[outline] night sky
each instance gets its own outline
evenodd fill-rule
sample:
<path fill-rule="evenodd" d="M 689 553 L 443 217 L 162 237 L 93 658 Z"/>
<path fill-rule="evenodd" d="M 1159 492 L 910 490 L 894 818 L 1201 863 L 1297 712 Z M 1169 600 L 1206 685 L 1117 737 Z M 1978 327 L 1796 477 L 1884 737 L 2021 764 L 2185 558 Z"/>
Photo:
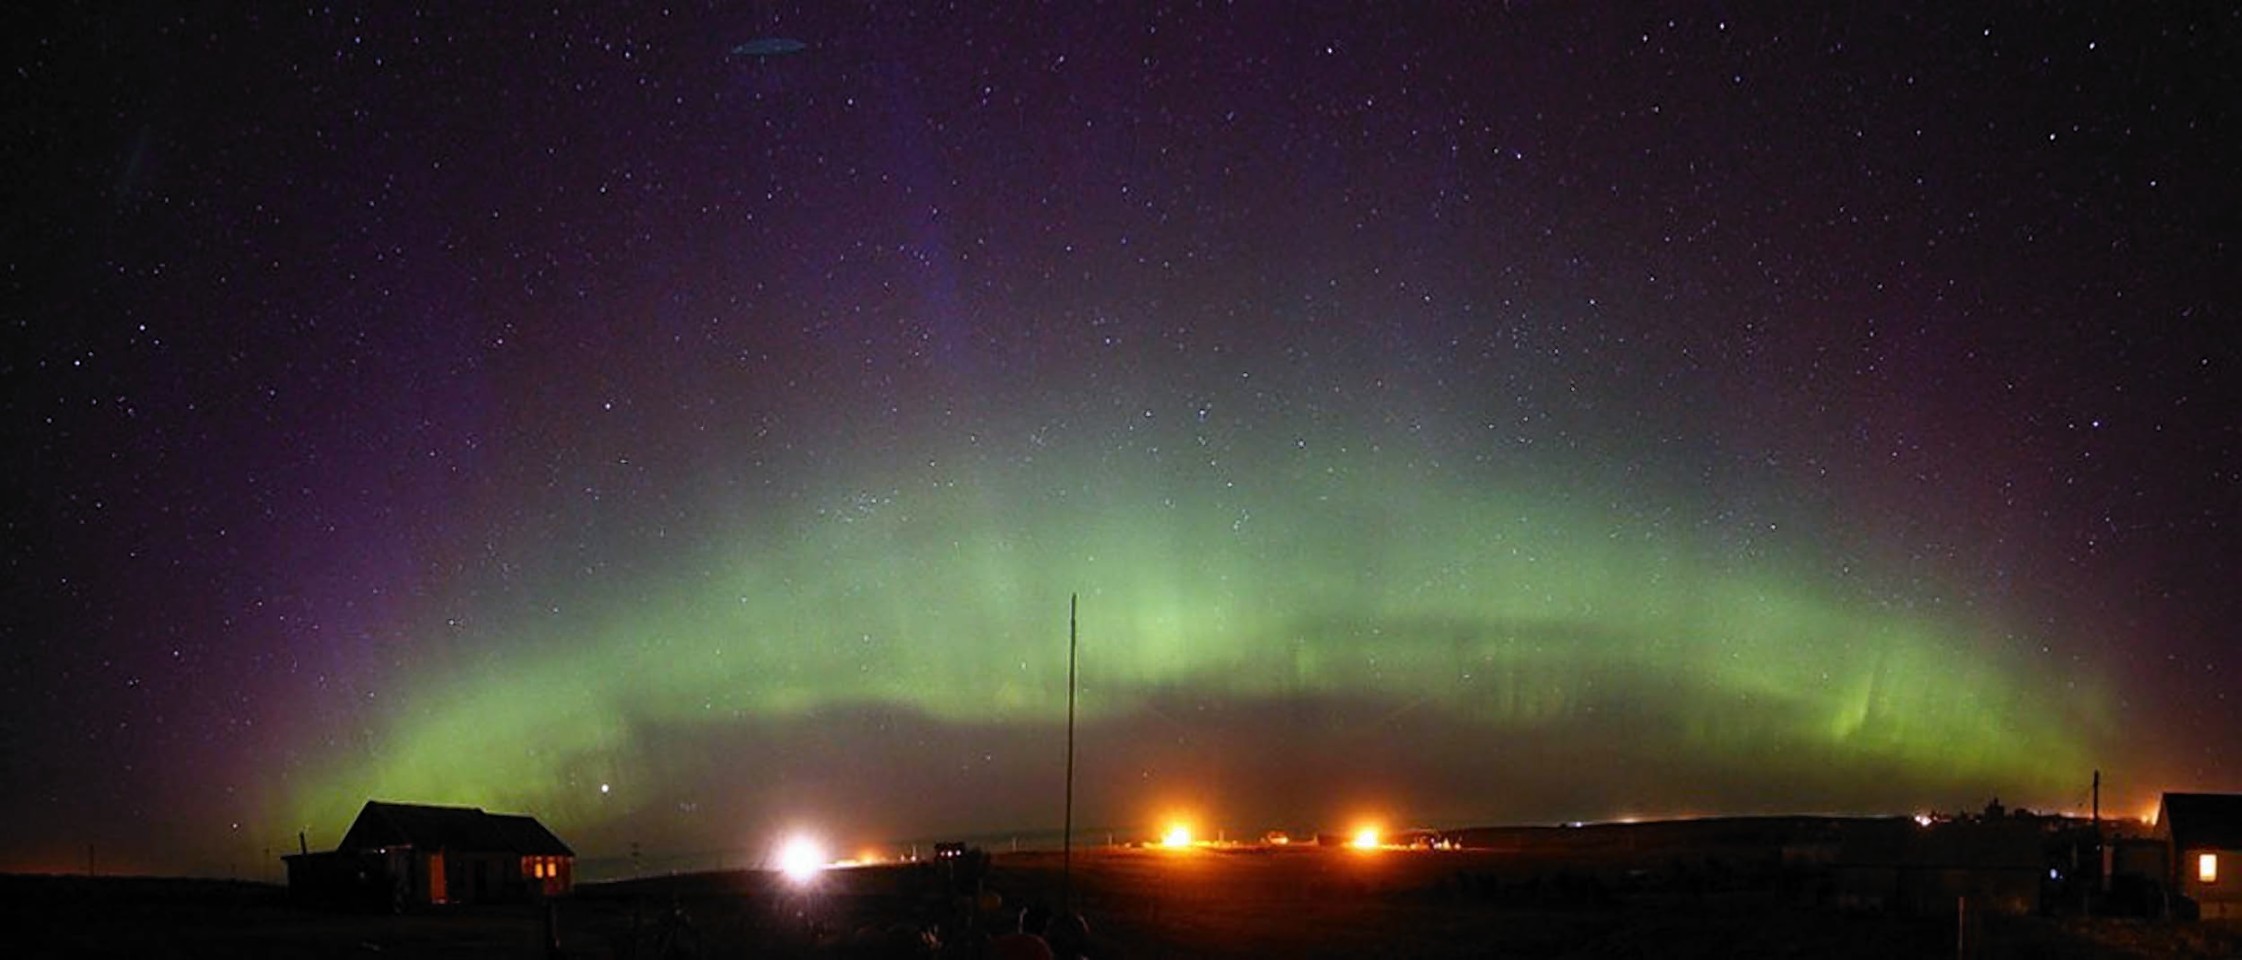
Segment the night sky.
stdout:
<path fill-rule="evenodd" d="M 2242 18 L 2229 5 L 1289 4 L 1143 9 L 820 2 L 551 11 L 501 4 L 244 5 L 174 14 L 111 4 L 9 16 L 0 651 L 0 870 L 131 871 L 272 876 L 301 831 L 330 848 L 366 798 L 472 804 L 541 816 L 586 857 L 749 862 L 790 827 L 851 843 L 1054 830 L 1061 821 L 1069 595 L 1080 594 L 1079 825 L 1148 833 L 1169 815 L 1235 831 L 1340 827 L 1351 816 L 1435 826 L 1721 813 L 1885 813 L 2007 804 L 2084 812 L 2099 767 L 2108 810 L 2137 816 L 2161 789 L 2242 790 Z"/>

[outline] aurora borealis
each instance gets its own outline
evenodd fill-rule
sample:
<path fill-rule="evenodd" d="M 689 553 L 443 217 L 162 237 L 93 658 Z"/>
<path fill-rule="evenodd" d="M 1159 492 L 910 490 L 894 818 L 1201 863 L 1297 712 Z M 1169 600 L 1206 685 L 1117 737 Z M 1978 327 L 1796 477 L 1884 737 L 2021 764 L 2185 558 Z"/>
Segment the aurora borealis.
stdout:
<path fill-rule="evenodd" d="M 10 256 L 7 684 L 0 870 L 105 869 L 267 875 L 301 830 L 329 845 L 368 797 L 535 812 L 585 855 L 743 861 L 785 823 L 862 843 L 1057 827 L 1069 595 L 1081 596 L 1080 823 L 1129 831 L 1179 807 L 1239 830 L 1329 825 L 1364 809 L 1428 826 L 1698 813 L 1885 812 L 2009 803 L 2080 810 L 2096 768 L 2124 813 L 2168 789 L 2242 790 L 2242 712 L 2231 693 L 2242 460 L 2234 334 L 2237 116 L 2225 100 L 2242 23 L 2228 12 L 1896 8 L 1864 14 L 1517 3 L 1506 7 L 898 10 L 790 5 L 513 15 L 420 9 L 64 14 L 26 34 L 11 99 L 32 105 Z M 732 55 L 766 38 L 799 42 L 783 56 Z"/>

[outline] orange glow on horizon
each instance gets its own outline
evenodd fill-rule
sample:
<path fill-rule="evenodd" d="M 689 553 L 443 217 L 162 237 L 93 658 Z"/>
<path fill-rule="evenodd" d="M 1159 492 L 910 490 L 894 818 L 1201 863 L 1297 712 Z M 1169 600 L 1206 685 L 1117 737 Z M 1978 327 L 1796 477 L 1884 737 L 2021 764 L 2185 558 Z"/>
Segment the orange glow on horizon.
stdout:
<path fill-rule="evenodd" d="M 1182 848 L 1190 846 L 1193 842 L 1192 832 L 1186 824 L 1177 823 L 1171 825 L 1163 835 L 1161 841 L 1162 846 L 1170 848 Z"/>
<path fill-rule="evenodd" d="M 1357 829 L 1351 842 L 1352 848 L 1368 850 L 1380 848 L 1383 844 L 1379 829 L 1374 826 L 1365 826 Z"/>

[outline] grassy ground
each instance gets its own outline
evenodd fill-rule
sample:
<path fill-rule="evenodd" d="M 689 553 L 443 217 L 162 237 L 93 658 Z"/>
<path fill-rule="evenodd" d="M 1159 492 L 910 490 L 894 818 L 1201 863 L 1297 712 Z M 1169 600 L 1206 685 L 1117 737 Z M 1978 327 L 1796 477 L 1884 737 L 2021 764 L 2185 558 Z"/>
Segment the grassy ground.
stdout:
<path fill-rule="evenodd" d="M 0 904 L 10 946 L 0 952 L 14 957 L 165 958 L 526 957 L 537 956 L 542 918 L 529 909 L 462 911 L 426 915 L 373 917 L 302 910 L 290 904 L 285 890 L 273 885 L 203 880 L 0 876 Z"/>
<path fill-rule="evenodd" d="M 1102 957 L 1281 956 L 1469 958 L 1503 957 L 1689 958 L 1693 957 L 1978 958 L 2242 957 L 2242 925 L 2083 921 L 2036 917 L 1905 917 L 1837 911 L 1781 881 L 1637 885 L 1565 864 L 1522 863 L 1511 857 L 1473 852 L 1310 850 L 1273 852 L 1123 851 L 1077 859 L 1072 898 L 1094 927 L 1092 955 Z M 1057 899 L 1060 882 L 1051 856 L 1000 858 L 994 881 L 1029 899 Z"/>
<path fill-rule="evenodd" d="M 931 865 L 828 872 L 806 890 L 755 874 L 712 874 L 590 886 L 546 909 L 528 906 L 451 909 L 396 916 L 334 914 L 300 909 L 272 886 L 214 881 L 0 877 L 11 957 L 542 957 L 552 941 L 570 958 L 936 956 L 921 930 L 940 925 L 948 956 L 977 956 L 982 935 L 1013 923 L 1021 905 L 1068 900 L 1092 927 L 1088 955 L 1101 958 L 1228 957 L 1876 957 L 2050 958 L 2054 960 L 2242 957 L 2242 925 L 2025 917 L 1901 917 L 1843 912 L 1814 902 L 1794 876 L 1716 872 L 1678 883 L 1673 872 L 1647 881 L 1621 864 L 1550 860 L 1511 853 L 1298 848 L 1281 850 L 1097 850 L 1077 853 L 1068 877 L 1054 853 L 997 856 L 986 875 L 978 905 Z"/>

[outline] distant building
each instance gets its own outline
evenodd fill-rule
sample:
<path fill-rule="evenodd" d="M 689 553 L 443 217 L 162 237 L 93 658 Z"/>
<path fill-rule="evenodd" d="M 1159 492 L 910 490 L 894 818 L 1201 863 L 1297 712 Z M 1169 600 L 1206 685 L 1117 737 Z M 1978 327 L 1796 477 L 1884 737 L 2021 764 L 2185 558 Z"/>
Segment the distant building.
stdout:
<path fill-rule="evenodd" d="M 2045 826 L 2037 820 L 2007 817 L 2006 811 L 1991 806 L 1985 818 L 1922 822 L 1905 819 L 1863 821 L 1847 826 L 1830 864 L 1836 901 L 1841 907 L 1889 911 L 1914 916 L 1931 916 L 1963 910 L 1972 913 L 2030 914 L 2041 910 L 2042 879 L 2047 870 Z"/>
<path fill-rule="evenodd" d="M 2156 837 L 2169 845 L 2169 890 L 2195 902 L 2203 919 L 2242 919 L 2242 795 L 2224 794 L 2164 793 L 2156 821 Z"/>
<path fill-rule="evenodd" d="M 368 801 L 335 851 L 284 856 L 291 892 L 306 900 L 377 909 L 439 904 L 517 902 L 565 894 L 573 888 L 573 851 L 539 822 L 530 816 L 486 813 L 482 809 Z"/>

